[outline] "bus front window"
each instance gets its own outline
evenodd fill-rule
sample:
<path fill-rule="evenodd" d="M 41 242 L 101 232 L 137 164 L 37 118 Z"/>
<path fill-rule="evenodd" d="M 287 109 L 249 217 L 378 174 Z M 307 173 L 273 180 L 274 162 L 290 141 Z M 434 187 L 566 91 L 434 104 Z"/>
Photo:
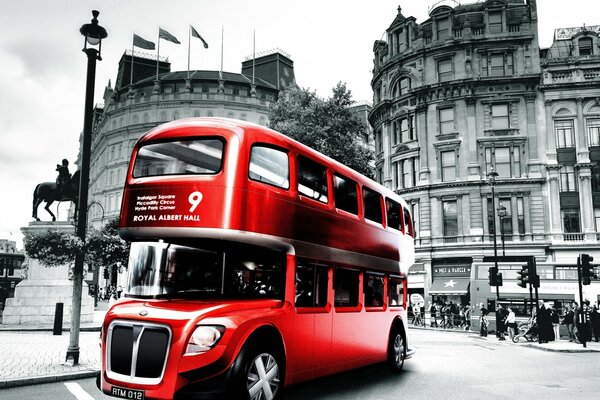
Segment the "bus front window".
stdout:
<path fill-rule="evenodd" d="M 217 249 L 207 249 L 162 243 L 138 242 L 131 245 L 129 265 L 129 287 L 127 293 L 128 297 L 209 298 L 283 298 L 283 276 L 285 257 L 280 253 L 263 249 L 255 249 L 251 247 L 229 246 Z"/>

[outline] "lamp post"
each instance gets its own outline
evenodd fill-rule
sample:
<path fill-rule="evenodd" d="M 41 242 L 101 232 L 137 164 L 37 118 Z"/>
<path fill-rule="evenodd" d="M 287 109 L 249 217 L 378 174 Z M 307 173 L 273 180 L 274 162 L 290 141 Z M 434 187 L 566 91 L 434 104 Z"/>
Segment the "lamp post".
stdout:
<path fill-rule="evenodd" d="M 496 179 L 499 174 L 495 171 L 493 167 L 492 167 L 490 172 L 488 173 L 489 183 L 491 187 L 492 203 L 492 209 L 494 213 L 492 220 L 493 236 L 494 260 L 494 264 L 495 274 L 498 274 L 499 269 L 498 268 L 497 253 L 496 224 L 495 220 L 496 220 L 495 194 L 495 190 L 494 188 Z M 496 297 L 497 303 L 499 300 L 499 287 L 500 286 L 496 285 Z"/>
<path fill-rule="evenodd" d="M 77 236 L 85 243 L 87 219 L 87 213 L 91 144 L 91 140 L 93 116 L 93 102 L 95 85 L 96 65 L 96 60 L 101 60 L 101 40 L 107 37 L 107 31 L 98 24 L 98 11 L 92 10 L 93 18 L 89 24 L 85 24 L 80 28 L 80 32 L 85 38 L 83 51 L 88 57 L 87 70 L 83 138 L 81 148 L 80 180 L 78 206 L 79 213 L 77 223 Z M 80 252 L 76 256 L 73 271 L 73 296 L 72 301 L 70 339 L 67 351 L 66 360 L 74 365 L 78 364 L 79 356 L 79 340 L 81 309 L 84 253 Z"/>
<path fill-rule="evenodd" d="M 505 206 L 501 204 L 500 204 L 497 209 L 498 216 L 500 221 L 501 233 L 502 253 L 503 256 L 505 256 L 505 247 L 504 228 L 504 222 L 503 224 L 504 219 L 507 215 L 507 210 Z"/>

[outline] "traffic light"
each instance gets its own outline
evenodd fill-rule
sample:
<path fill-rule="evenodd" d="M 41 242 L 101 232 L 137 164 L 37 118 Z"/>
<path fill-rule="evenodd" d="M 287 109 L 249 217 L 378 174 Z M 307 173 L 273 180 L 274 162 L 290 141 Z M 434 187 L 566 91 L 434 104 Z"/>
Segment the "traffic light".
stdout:
<path fill-rule="evenodd" d="M 103 272 L 103 278 L 107 280 L 108 278 L 109 280 L 109 274 L 108 267 L 104 267 Z"/>
<path fill-rule="evenodd" d="M 593 257 L 588 254 L 580 254 L 581 268 L 582 285 L 591 285 L 591 279 L 596 277 L 593 270 L 593 265 L 589 262 L 593 261 Z"/>
<path fill-rule="evenodd" d="M 523 288 L 526 288 L 527 284 L 531 282 L 530 267 L 531 267 L 528 262 L 528 265 L 524 265 L 522 266 L 521 271 L 517 271 L 517 275 L 518 275 L 517 279 L 518 281 L 517 285 Z"/>
<path fill-rule="evenodd" d="M 502 274 L 498 272 L 498 268 L 494 266 L 489 268 L 489 285 L 492 286 L 502 286 L 503 282 L 502 281 Z"/>

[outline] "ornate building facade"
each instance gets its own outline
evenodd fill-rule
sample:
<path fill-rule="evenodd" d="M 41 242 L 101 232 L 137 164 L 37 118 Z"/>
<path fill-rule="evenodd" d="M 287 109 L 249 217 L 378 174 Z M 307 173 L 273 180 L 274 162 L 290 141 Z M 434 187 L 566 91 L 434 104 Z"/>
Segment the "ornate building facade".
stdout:
<path fill-rule="evenodd" d="M 417 261 L 409 278 L 409 291 L 434 300 L 493 304 L 496 289 L 488 285 L 488 268 L 494 264 L 483 258 L 494 255 L 535 256 L 542 280 L 542 297 L 559 305 L 574 298 L 573 266 L 578 253 L 585 253 L 598 244 L 598 227 L 594 224 L 593 179 L 594 140 L 598 141 L 595 115 L 600 111 L 593 87 L 597 74 L 590 51 L 598 51 L 597 33 L 585 32 L 571 38 L 589 60 L 580 64 L 573 58 L 570 65 L 555 50 L 539 51 L 537 5 L 535 0 L 489 0 L 452 7 L 444 5 L 432 8 L 426 21 L 418 24 L 414 17 L 404 17 L 399 6 L 397 15 L 387 30 L 387 39 L 374 42 L 373 108 L 368 118 L 374 130 L 378 181 L 402 195 L 411 205 L 417 226 L 416 252 Z M 515 284 L 519 262 L 500 262 L 504 283 L 500 290 L 500 299 L 524 311 L 529 293 Z M 595 301 L 600 290 L 594 287 L 586 294 Z M 557 134 L 569 136 L 557 142 Z"/>

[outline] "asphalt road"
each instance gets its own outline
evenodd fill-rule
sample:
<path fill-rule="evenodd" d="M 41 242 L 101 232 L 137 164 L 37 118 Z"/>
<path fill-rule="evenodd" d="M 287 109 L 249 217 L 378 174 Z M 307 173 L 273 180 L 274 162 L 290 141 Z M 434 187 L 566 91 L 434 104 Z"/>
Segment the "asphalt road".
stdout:
<path fill-rule="evenodd" d="M 339 399 L 350 400 L 388 400 L 409 399 L 413 400 L 456 399 L 530 399 L 574 399 L 583 400 L 600 398 L 600 380 L 597 372 L 600 367 L 600 353 L 565 353 L 549 352 L 497 340 L 492 337 L 485 340 L 476 336 L 459 333 L 412 330 L 410 334 L 411 345 L 418 350 L 414 358 L 406 362 L 404 371 L 400 374 L 392 374 L 385 365 L 377 365 L 290 387 L 287 391 L 286 400 L 335 400 Z M 0 400 L 60 399 L 69 400 L 113 399 L 96 390 L 94 378 L 69 382 L 64 382 L 0 390 Z"/>

